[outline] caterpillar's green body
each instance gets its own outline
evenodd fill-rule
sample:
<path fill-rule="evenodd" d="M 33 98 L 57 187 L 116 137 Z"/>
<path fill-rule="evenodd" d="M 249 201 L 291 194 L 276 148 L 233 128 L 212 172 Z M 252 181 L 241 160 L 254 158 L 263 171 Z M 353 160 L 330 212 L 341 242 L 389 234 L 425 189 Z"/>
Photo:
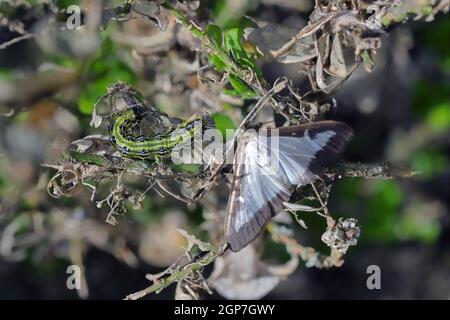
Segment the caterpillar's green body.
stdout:
<path fill-rule="evenodd" d="M 112 116 L 113 121 L 109 128 L 110 142 L 124 155 L 131 158 L 142 159 L 149 159 L 153 160 L 157 157 L 171 153 L 172 149 L 184 143 L 192 141 L 195 135 L 202 132 L 205 128 L 211 127 L 211 122 L 202 115 L 196 115 L 184 122 L 180 121 L 178 125 L 172 128 L 168 128 L 167 132 L 161 132 L 148 136 L 140 134 L 136 134 L 136 128 L 146 115 L 147 109 L 142 106 L 135 106 L 116 113 Z"/>

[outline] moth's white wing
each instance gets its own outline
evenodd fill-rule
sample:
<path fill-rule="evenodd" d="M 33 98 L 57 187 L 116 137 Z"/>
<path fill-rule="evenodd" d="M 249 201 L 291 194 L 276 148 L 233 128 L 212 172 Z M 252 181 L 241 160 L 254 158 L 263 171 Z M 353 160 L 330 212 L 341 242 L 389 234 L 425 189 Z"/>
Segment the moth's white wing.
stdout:
<path fill-rule="evenodd" d="M 275 140 L 259 136 L 255 133 L 245 133 L 242 138 L 237 149 L 234 167 L 235 173 L 228 205 L 225 231 L 227 240 L 233 251 L 239 251 L 259 235 L 269 219 L 281 211 L 283 207 L 282 203 L 289 199 L 292 186 L 305 185 L 314 181 L 328 163 L 334 160 L 343 149 L 352 136 L 352 131 L 346 124 L 330 121 L 325 121 L 312 124 L 287 127 L 271 131 L 271 136 L 277 135 Z"/>
<path fill-rule="evenodd" d="M 281 167 L 278 172 L 271 172 L 269 167 L 261 165 L 268 161 L 265 154 L 257 151 L 261 146 L 256 135 L 256 134 L 244 134 L 242 143 L 239 144 L 235 160 L 235 173 L 232 185 L 232 192 L 229 199 L 226 225 L 225 228 L 226 237 L 233 251 L 238 251 L 254 239 L 261 231 L 268 220 L 277 213 L 282 210 L 282 203 L 288 199 L 290 195 L 289 185 L 281 174 Z"/>
<path fill-rule="evenodd" d="M 312 163 L 319 161 L 317 156 L 321 150 L 323 150 L 330 141 L 336 134 L 335 132 L 330 130 L 323 132 L 317 134 L 313 140 L 309 135 L 307 130 L 305 136 L 301 137 L 280 136 L 278 144 L 280 163 L 284 173 L 291 184 L 299 186 L 305 185 L 310 183 L 316 179 L 316 173 L 312 169 Z"/>

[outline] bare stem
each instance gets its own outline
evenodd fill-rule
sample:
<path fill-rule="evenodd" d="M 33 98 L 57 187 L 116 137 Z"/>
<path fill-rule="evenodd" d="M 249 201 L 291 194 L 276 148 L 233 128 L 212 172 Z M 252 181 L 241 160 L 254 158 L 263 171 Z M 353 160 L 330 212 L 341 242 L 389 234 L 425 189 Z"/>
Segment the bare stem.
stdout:
<path fill-rule="evenodd" d="M 30 38 L 32 38 L 35 36 L 32 34 L 26 33 L 26 34 L 16 37 L 12 39 L 1 44 L 0 45 L 0 50 L 6 49 L 8 47 L 14 44 Z"/>
<path fill-rule="evenodd" d="M 341 162 L 336 164 L 328 169 L 325 175 L 332 178 L 354 177 L 358 177 L 376 179 L 409 178 L 419 173 L 410 168 L 396 168 L 392 167 L 387 164 L 370 164 L 345 162 Z"/>
<path fill-rule="evenodd" d="M 158 293 L 163 289 L 175 282 L 177 282 L 188 277 L 198 271 L 200 271 L 206 266 L 213 262 L 216 258 L 224 253 L 227 247 L 226 245 L 222 245 L 220 248 L 214 249 L 207 253 L 204 257 L 197 261 L 193 263 L 187 265 L 176 271 L 168 276 L 161 279 L 154 280 L 152 285 L 142 290 L 132 294 L 126 296 L 125 300 L 136 300 L 154 292 Z"/>

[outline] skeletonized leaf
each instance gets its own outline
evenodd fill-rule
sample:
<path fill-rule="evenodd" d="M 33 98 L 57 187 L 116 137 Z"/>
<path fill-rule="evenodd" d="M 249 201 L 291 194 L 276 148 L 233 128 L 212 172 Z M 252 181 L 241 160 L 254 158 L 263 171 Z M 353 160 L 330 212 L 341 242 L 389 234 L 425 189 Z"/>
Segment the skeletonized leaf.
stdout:
<path fill-rule="evenodd" d="M 318 209 L 310 206 L 294 203 L 285 202 L 283 203 L 286 209 L 294 211 L 295 211 L 314 212 L 320 210 Z"/>
<path fill-rule="evenodd" d="M 80 139 L 74 141 L 70 144 L 69 149 L 78 152 L 82 153 L 97 154 L 110 154 L 116 152 L 112 148 L 108 136 L 98 135 L 90 135 Z"/>
<path fill-rule="evenodd" d="M 347 70 L 345 61 L 343 53 L 342 44 L 340 40 L 339 34 L 337 34 L 333 37 L 331 50 L 330 55 L 330 64 L 329 68 L 326 71 L 332 75 L 339 77 L 345 77 L 347 74 Z"/>
<path fill-rule="evenodd" d="M 94 109 L 92 113 L 92 116 L 90 124 L 92 127 L 97 128 L 101 125 L 103 118 L 97 114 L 96 108 L 94 106 Z"/>
<path fill-rule="evenodd" d="M 269 52 L 276 51 L 293 38 L 299 31 L 298 29 L 266 22 L 261 28 L 247 28 L 245 31 L 245 36 L 246 40 L 256 47 L 259 52 L 265 57 L 280 63 L 289 64 L 305 62 L 316 57 L 317 53 L 314 47 L 313 37 L 309 36 L 302 38 L 287 54 L 280 57 L 274 58 Z"/>

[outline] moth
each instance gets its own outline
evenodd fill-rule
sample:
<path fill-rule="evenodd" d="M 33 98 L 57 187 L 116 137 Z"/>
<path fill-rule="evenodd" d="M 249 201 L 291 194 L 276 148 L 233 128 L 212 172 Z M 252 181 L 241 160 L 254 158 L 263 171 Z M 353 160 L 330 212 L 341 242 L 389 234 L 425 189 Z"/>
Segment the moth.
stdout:
<path fill-rule="evenodd" d="M 225 236 L 232 251 L 239 251 L 255 239 L 263 230 L 267 222 L 274 216 L 283 210 L 283 202 L 288 201 L 294 189 L 308 184 L 316 180 L 328 164 L 336 160 L 353 136 L 353 131 L 349 126 L 341 122 L 331 121 L 322 121 L 314 123 L 297 125 L 267 130 L 265 135 L 255 131 L 247 131 L 242 134 L 237 147 L 233 164 L 234 172 L 228 204 L 225 225 Z"/>

